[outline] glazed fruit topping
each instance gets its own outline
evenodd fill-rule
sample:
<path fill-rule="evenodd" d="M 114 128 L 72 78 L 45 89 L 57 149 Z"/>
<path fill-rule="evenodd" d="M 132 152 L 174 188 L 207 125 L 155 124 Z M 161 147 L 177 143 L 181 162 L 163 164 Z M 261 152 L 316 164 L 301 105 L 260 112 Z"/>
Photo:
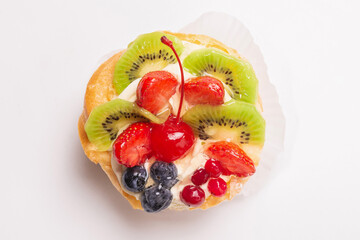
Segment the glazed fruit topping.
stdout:
<path fill-rule="evenodd" d="M 151 186 L 147 188 L 146 188 L 142 195 L 140 200 L 142 206 L 146 212 L 158 212 L 165 209 L 170 205 L 173 198 L 171 191 L 160 184 L 158 185 Z"/>
<path fill-rule="evenodd" d="M 226 193 L 227 189 L 227 185 L 225 181 L 221 178 L 213 178 L 209 180 L 208 187 L 209 192 L 213 195 L 218 197 L 222 196 Z"/>
<path fill-rule="evenodd" d="M 150 174 L 152 178 L 157 184 L 161 184 L 166 188 L 170 188 L 176 184 L 178 182 L 177 177 L 177 169 L 174 163 L 168 163 L 160 161 L 155 161 L 157 162 L 153 163 L 150 169 Z"/>
<path fill-rule="evenodd" d="M 198 168 L 194 173 L 191 178 L 192 183 L 198 186 L 205 184 L 208 180 L 210 176 L 208 172 L 203 168 Z"/>
<path fill-rule="evenodd" d="M 188 125 L 180 119 L 180 115 L 182 107 L 184 95 L 184 76 L 182 66 L 179 58 L 175 50 L 171 41 L 164 36 L 161 38 L 162 44 L 163 43 L 172 49 L 178 61 L 179 66 L 181 71 L 181 83 L 180 88 L 181 94 L 179 108 L 178 112 L 176 117 L 172 115 L 162 124 L 154 124 L 151 135 L 151 146 L 155 157 L 159 160 L 167 162 L 171 162 L 176 160 L 180 158 L 188 152 L 193 145 L 195 141 L 194 133 L 189 125 Z"/>
<path fill-rule="evenodd" d="M 208 74 L 206 75 L 211 75 L 222 81 L 227 87 L 227 89 L 232 98 L 254 104 L 257 98 L 257 91 L 258 81 L 251 65 L 246 60 L 237 58 L 217 49 L 211 48 L 202 48 L 204 49 L 199 49 L 192 52 L 185 58 L 183 62 L 185 69 L 192 74 L 198 76 Z"/>
<path fill-rule="evenodd" d="M 129 45 L 127 49 L 121 56 L 116 64 L 114 71 L 113 85 L 117 93 L 120 94 L 130 83 L 139 78 L 140 78 L 149 72 L 159 70 L 165 68 L 169 64 L 177 63 L 175 57 L 171 50 L 169 49 L 161 43 L 160 39 L 164 34 L 163 32 L 154 32 L 141 35 L 131 43 Z M 184 47 L 182 41 L 173 35 L 165 34 L 169 39 L 171 39 L 175 48 L 180 55 L 183 51 Z"/>
<path fill-rule="evenodd" d="M 150 155 L 151 154 L 150 141 L 151 126 L 150 123 L 137 122 L 132 124 L 126 129 L 122 132 L 116 140 L 113 145 L 113 152 L 116 159 L 119 163 L 124 165 L 127 167 L 132 167 L 143 164 Z"/>
<path fill-rule="evenodd" d="M 138 85 L 136 95 L 137 93 L 137 98 L 136 102 L 140 107 L 144 108 L 154 114 L 156 114 L 166 106 L 167 106 L 170 98 L 176 91 L 176 86 L 177 88 L 178 83 L 177 79 L 170 73 L 166 71 L 153 71 L 155 72 L 150 72 L 144 75 Z"/>
<path fill-rule="evenodd" d="M 210 175 L 211 177 L 215 178 L 219 177 L 222 173 L 223 170 L 220 162 L 216 160 L 212 159 L 208 159 L 205 165 L 206 172 L 207 171 Z"/>
<path fill-rule="evenodd" d="M 122 99 L 115 99 L 100 105 L 94 108 L 91 112 L 88 118 L 84 127 L 88 138 L 91 143 L 100 151 L 108 151 L 118 136 L 120 130 L 127 125 L 135 122 L 144 121 L 148 119 L 153 122 L 160 123 L 160 119 L 159 119 L 147 110 L 140 108 L 133 103 Z"/>
<path fill-rule="evenodd" d="M 211 105 L 196 105 L 189 109 L 182 117 L 184 121 L 192 127 L 194 131 L 202 140 L 213 139 L 223 139 L 230 140 L 237 143 L 244 144 L 258 145 L 260 146 L 264 144 L 265 136 L 265 122 L 255 105 L 235 100 L 231 100 L 223 104 L 215 106 Z"/>
<path fill-rule="evenodd" d="M 230 142 L 223 141 L 219 141 L 211 144 L 206 150 L 205 152 L 208 156 L 221 162 L 221 164 L 224 169 L 225 173 L 231 173 L 240 177 L 245 177 L 253 175 L 255 172 L 255 168 L 254 163 L 239 146 L 234 143 Z"/>
<path fill-rule="evenodd" d="M 185 99 L 186 99 L 188 103 L 193 104 L 191 105 L 202 104 L 219 105 L 224 103 L 224 97 L 225 93 L 223 85 L 221 81 L 215 78 L 208 76 L 202 76 L 200 77 L 193 78 L 186 82 L 184 86 L 185 95 Z"/>
<path fill-rule="evenodd" d="M 151 147 L 153 151 L 156 158 L 161 161 L 170 162 L 174 161 L 178 159 L 188 152 L 193 145 L 195 140 L 195 138 L 191 127 L 182 121 L 177 121 L 176 117 L 171 115 L 164 124 L 153 124 L 152 134 L 151 135 Z"/>
<path fill-rule="evenodd" d="M 184 187 L 184 188 L 180 193 L 180 198 L 182 202 L 189 206 L 194 207 L 200 206 L 205 200 L 205 193 L 201 187 L 192 185 L 188 185 Z"/>
<path fill-rule="evenodd" d="M 146 183 L 148 178 L 148 175 L 146 169 L 142 166 L 136 166 L 131 168 L 127 168 L 124 172 L 122 178 L 122 183 L 124 187 L 128 190 L 132 192 L 142 192 L 145 188 Z"/>

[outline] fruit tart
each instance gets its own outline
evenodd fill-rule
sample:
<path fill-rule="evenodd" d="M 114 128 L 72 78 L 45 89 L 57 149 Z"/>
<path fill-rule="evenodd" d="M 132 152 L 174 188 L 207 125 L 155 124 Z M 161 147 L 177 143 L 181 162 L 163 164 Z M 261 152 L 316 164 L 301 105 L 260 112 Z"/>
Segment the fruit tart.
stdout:
<path fill-rule="evenodd" d="M 250 176 L 256 172 L 265 138 L 265 122 L 261 114 L 262 110 L 261 102 L 258 92 L 258 81 L 251 65 L 233 49 L 214 39 L 205 35 L 174 33 L 161 31 L 141 35 L 128 45 L 126 49 L 115 54 L 101 65 L 92 76 L 87 86 L 85 97 L 84 109 L 78 123 L 80 139 L 85 153 L 91 161 L 100 165 L 116 188 L 130 203 L 136 209 L 142 209 L 148 212 L 158 212 L 165 209 L 180 210 L 201 208 L 206 209 L 226 200 L 230 200 L 239 193 Z"/>

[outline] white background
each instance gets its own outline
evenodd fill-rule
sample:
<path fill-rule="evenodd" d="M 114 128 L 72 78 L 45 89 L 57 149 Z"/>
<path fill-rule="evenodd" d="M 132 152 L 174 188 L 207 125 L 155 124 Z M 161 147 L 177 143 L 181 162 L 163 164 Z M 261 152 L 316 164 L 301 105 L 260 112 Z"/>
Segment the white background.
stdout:
<path fill-rule="evenodd" d="M 0 1 L 0 60 L 1 148 L 0 201 L 1 239 L 246 239 L 360 239 L 360 140 L 359 94 L 360 36 L 360 7 L 358 1 L 254 1 L 193 1 L 93 1 Z M 259 192 L 246 198 L 239 197 L 206 211 L 180 212 L 166 212 L 155 215 L 133 210 L 112 185 L 100 168 L 86 159 L 77 136 L 77 120 L 82 110 L 84 92 L 88 80 L 99 58 L 110 51 L 124 47 L 139 34 L 161 29 L 177 30 L 207 11 L 223 11 L 236 17 L 248 27 L 263 52 L 271 81 L 276 86 L 287 120 L 286 149 L 277 175 Z"/>

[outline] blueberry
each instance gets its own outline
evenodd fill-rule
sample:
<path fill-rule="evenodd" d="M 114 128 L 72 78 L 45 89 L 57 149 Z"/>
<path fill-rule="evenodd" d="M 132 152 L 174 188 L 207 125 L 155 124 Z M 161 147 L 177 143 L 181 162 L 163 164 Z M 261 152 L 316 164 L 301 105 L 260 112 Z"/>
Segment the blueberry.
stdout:
<path fill-rule="evenodd" d="M 151 167 L 150 172 L 150 174 L 153 179 L 156 183 L 161 184 L 166 188 L 170 188 L 177 183 L 177 169 L 174 163 L 168 163 L 160 161 L 156 161 Z"/>
<path fill-rule="evenodd" d="M 146 188 L 141 197 L 141 204 L 145 211 L 148 212 L 158 212 L 167 208 L 170 204 L 173 198 L 171 191 L 168 189 L 163 187 L 162 184 L 158 184 L 160 185 L 154 185 L 147 188 Z"/>
<path fill-rule="evenodd" d="M 136 167 L 128 168 L 126 169 L 123 174 L 122 179 L 123 186 L 128 190 L 132 192 L 140 192 L 144 190 L 148 178 L 148 174 L 146 170 L 143 166 L 134 166 Z"/>

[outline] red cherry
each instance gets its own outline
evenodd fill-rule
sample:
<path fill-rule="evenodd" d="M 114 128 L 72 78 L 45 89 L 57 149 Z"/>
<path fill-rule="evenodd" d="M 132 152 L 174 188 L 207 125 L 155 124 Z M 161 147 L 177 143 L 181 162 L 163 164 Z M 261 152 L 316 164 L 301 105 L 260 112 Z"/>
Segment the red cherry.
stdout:
<path fill-rule="evenodd" d="M 180 193 L 180 198 L 182 202 L 189 206 L 196 207 L 201 205 L 205 200 L 205 193 L 200 186 L 188 185 L 184 187 L 184 188 Z"/>
<path fill-rule="evenodd" d="M 219 105 L 224 103 L 224 97 L 225 93 L 223 85 L 221 81 L 215 78 L 208 76 L 202 76 L 200 77 L 193 78 L 186 82 L 184 86 L 185 98 L 190 104 L 194 105 L 198 104 L 202 104 Z"/>
<path fill-rule="evenodd" d="M 176 117 L 170 115 L 168 119 L 162 124 L 154 124 L 151 135 L 151 146 L 155 157 L 159 160 L 167 162 L 171 162 L 177 160 L 188 152 L 193 145 L 195 140 L 195 137 L 191 127 L 184 122 L 180 119 L 180 115 L 182 107 L 184 95 L 184 75 L 180 59 L 173 46 L 172 42 L 164 36 L 161 37 L 161 42 L 168 46 L 173 51 L 178 62 L 181 74 L 181 83 L 180 88 L 181 94 L 178 113 Z"/>
<path fill-rule="evenodd" d="M 207 182 L 210 177 L 209 173 L 203 168 L 200 168 L 196 170 L 191 178 L 191 180 L 195 185 L 199 186 Z"/>
<path fill-rule="evenodd" d="M 212 159 L 210 159 L 206 162 L 205 167 L 206 171 L 210 174 L 211 177 L 216 178 L 220 176 L 223 170 L 220 162 L 216 160 Z"/>
<path fill-rule="evenodd" d="M 170 73 L 166 71 L 153 71 L 155 72 L 150 72 L 144 75 L 139 83 L 136 93 L 137 97 L 136 103 L 140 106 L 153 113 L 153 114 L 157 114 L 161 109 L 167 105 L 170 98 L 176 91 L 176 86 L 177 88 L 178 83 L 177 79 Z"/>
<path fill-rule="evenodd" d="M 153 124 L 153 128 L 151 134 L 151 147 L 153 151 L 154 156 L 159 160 L 167 162 L 171 162 L 176 160 L 180 158 L 188 152 L 193 145 L 195 141 L 195 137 L 191 127 L 184 122 L 171 115 L 164 124 Z"/>
<path fill-rule="evenodd" d="M 210 179 L 208 185 L 208 189 L 211 194 L 218 197 L 222 196 L 226 193 L 227 189 L 227 185 L 225 181 L 221 178 L 213 178 L 215 179 Z"/>

